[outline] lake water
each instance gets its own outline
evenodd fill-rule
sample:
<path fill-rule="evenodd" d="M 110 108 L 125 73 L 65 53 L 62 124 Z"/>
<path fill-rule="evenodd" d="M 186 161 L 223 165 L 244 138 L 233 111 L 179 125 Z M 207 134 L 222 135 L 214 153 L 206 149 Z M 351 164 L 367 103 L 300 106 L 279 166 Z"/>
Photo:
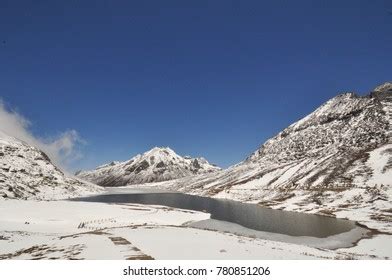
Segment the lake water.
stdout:
<path fill-rule="evenodd" d="M 327 248 L 335 248 L 349 246 L 361 238 L 366 235 L 366 230 L 359 227 L 352 221 L 317 215 L 277 210 L 266 208 L 256 204 L 243 203 L 230 200 L 196 196 L 180 193 L 110 193 L 93 196 L 73 199 L 73 200 L 94 202 L 113 203 L 128 203 L 154 205 L 159 205 L 183 209 L 206 212 L 211 214 L 211 220 L 197 222 L 190 226 L 201 228 L 230 232 L 242 235 L 295 243 Z"/>

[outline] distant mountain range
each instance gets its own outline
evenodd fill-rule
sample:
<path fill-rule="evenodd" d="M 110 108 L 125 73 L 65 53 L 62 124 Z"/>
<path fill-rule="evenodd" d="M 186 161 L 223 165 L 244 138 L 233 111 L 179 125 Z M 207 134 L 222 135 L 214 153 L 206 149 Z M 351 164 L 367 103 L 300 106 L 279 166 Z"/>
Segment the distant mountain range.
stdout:
<path fill-rule="evenodd" d="M 146 152 L 138 155 L 124 162 L 114 162 L 97 167 L 95 170 L 89 171 L 77 172 L 77 176 L 86 180 L 102 186 L 121 186 L 154 182 L 158 182 L 170 180 L 218 171 L 220 168 L 209 163 L 206 159 L 202 158 L 181 157 L 169 148 L 162 148 L 156 147 Z"/>

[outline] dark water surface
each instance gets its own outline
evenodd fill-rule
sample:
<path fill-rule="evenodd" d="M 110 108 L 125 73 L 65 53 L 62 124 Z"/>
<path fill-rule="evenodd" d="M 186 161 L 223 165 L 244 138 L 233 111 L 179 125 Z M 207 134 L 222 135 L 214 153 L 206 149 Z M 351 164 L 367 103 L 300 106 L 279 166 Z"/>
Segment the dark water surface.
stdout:
<path fill-rule="evenodd" d="M 72 199 L 78 201 L 112 203 L 131 203 L 153 205 L 161 205 L 176 208 L 198 211 L 203 211 L 211 214 L 211 219 L 234 223 L 253 230 L 283 234 L 293 236 L 306 236 L 322 238 L 350 231 L 356 227 L 354 222 L 346 220 L 310 214 L 292 212 L 270 209 L 254 204 L 243 203 L 230 200 L 209 198 L 179 193 L 122 193 L 118 194 L 106 194 L 94 196 Z"/>

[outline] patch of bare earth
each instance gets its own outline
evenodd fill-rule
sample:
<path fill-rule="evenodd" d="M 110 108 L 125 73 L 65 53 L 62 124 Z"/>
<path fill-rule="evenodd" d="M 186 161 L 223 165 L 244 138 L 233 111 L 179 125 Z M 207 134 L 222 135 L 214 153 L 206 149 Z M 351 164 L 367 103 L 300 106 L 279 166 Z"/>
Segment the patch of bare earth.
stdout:
<path fill-rule="evenodd" d="M 392 215 L 388 213 L 384 214 L 385 213 L 376 213 L 378 214 L 373 214 L 370 216 L 372 220 L 380 221 L 381 222 L 391 223 L 392 221 Z"/>
<path fill-rule="evenodd" d="M 70 260 L 75 259 L 81 259 L 78 256 L 84 248 L 84 245 L 74 245 L 67 247 L 61 247 L 51 246 L 44 244 L 40 245 L 36 245 L 26 249 L 19 250 L 13 253 L 9 253 L 0 255 L 0 260 L 9 259 L 21 258 L 34 260 L 49 259 L 55 260 L 56 259 L 66 259 Z"/>
<path fill-rule="evenodd" d="M 138 248 L 132 245 L 133 244 L 126 239 L 122 237 L 112 236 L 108 237 L 113 243 L 114 245 L 119 246 L 126 247 L 124 248 L 127 253 L 126 257 L 125 255 L 126 260 L 153 260 L 155 259 L 150 256 L 145 254 Z"/>

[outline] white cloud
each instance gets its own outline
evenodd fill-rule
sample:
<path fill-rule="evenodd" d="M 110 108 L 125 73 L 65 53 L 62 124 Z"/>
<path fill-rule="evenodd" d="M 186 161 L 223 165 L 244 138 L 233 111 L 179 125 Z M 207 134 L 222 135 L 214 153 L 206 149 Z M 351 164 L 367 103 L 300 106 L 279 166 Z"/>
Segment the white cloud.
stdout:
<path fill-rule="evenodd" d="M 7 108 L 2 100 L 0 100 L 0 130 L 8 135 L 19 139 L 27 143 L 44 151 L 51 158 L 54 163 L 63 167 L 66 167 L 74 161 L 82 156 L 79 151 L 80 145 L 85 143 L 84 141 L 75 130 L 69 130 L 62 133 L 56 137 L 48 139 L 41 138 L 34 135 L 30 130 L 31 122 L 14 110 Z"/>

